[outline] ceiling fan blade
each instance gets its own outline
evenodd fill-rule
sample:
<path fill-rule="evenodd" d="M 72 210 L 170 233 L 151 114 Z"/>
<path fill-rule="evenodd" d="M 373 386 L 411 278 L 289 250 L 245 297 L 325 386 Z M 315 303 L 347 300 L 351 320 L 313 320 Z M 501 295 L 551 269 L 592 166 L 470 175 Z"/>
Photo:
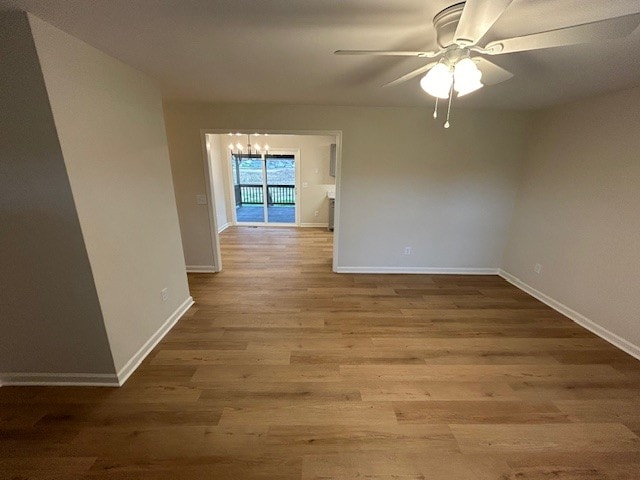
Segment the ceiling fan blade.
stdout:
<path fill-rule="evenodd" d="M 640 23 L 640 13 L 618 17 L 589 23 L 518 37 L 491 42 L 485 47 L 487 53 L 493 55 L 532 50 L 550 48 L 624 37 L 628 35 L 636 29 Z"/>
<path fill-rule="evenodd" d="M 482 38 L 498 19 L 512 2 L 514 0 L 467 0 L 466 2 L 453 39 L 462 46 L 474 45 Z"/>
<path fill-rule="evenodd" d="M 393 86 L 402 83 L 422 74 L 426 72 L 438 63 L 436 62 L 432 62 L 428 64 L 412 71 L 394 80 L 383 85 L 383 87 Z"/>
<path fill-rule="evenodd" d="M 506 81 L 513 77 L 512 73 L 482 57 L 472 58 L 482 73 L 481 82 L 485 85 L 494 85 Z"/>
<path fill-rule="evenodd" d="M 383 56 L 403 56 L 425 58 L 432 58 L 438 56 L 442 51 L 429 51 L 404 51 L 382 50 L 338 50 L 333 53 L 336 55 L 360 55 Z"/>

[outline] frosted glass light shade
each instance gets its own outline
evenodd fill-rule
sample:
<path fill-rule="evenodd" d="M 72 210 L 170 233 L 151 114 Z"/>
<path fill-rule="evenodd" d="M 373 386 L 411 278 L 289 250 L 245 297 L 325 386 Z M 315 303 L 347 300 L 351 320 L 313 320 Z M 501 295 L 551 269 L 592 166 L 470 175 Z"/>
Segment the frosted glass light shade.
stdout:
<path fill-rule="evenodd" d="M 456 63 L 453 76 L 454 80 L 454 88 L 458 94 L 459 97 L 470 93 L 477 90 L 483 86 L 481 82 L 482 73 L 474 62 L 470 58 L 466 58 Z"/>
<path fill-rule="evenodd" d="M 425 76 L 421 79 L 420 84 L 421 88 L 427 93 L 432 96 L 445 99 L 449 97 L 450 92 L 453 81 L 453 76 L 449 68 L 444 63 L 439 63 L 429 70 Z"/>
<path fill-rule="evenodd" d="M 472 82 L 466 83 L 461 86 L 455 87 L 454 88 L 458 94 L 458 98 L 459 97 L 466 95 L 475 91 L 483 87 L 484 85 L 479 81 L 475 82 Z"/>

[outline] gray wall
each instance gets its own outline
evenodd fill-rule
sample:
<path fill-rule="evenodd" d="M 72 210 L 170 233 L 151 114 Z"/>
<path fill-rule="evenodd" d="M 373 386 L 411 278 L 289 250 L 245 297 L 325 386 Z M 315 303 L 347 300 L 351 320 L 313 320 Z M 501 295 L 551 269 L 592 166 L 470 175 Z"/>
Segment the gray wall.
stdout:
<path fill-rule="evenodd" d="M 532 119 L 530 143 L 504 261 L 504 269 L 532 287 L 581 314 L 601 327 L 635 345 L 636 353 L 640 351 L 640 87 L 556 107 L 537 113 Z M 536 262 L 543 266 L 541 274 L 533 272 Z"/>
<path fill-rule="evenodd" d="M 24 13 L 0 13 L 0 325 L 0 372 L 17 373 L 114 373 L 114 367 L 90 266 L 55 126 L 28 21 Z"/>
<path fill-rule="evenodd" d="M 116 368 L 120 375 L 130 367 L 129 363 L 154 335 L 190 301 L 171 175 L 160 90 L 147 76 L 81 41 L 30 15 L 30 22 L 82 231 Z M 168 299 L 163 301 L 161 292 L 166 287 Z"/>

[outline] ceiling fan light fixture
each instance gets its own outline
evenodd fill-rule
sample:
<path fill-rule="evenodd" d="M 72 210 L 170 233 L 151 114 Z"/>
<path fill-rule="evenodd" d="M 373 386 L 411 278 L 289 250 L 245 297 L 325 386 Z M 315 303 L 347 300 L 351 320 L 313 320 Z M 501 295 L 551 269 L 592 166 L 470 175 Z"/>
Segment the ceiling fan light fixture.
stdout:
<path fill-rule="evenodd" d="M 445 8 L 434 16 L 433 24 L 439 49 L 434 51 L 380 50 L 335 50 L 336 55 L 362 55 L 408 57 L 440 59 L 440 64 L 431 63 L 423 65 L 383 86 L 390 86 L 399 84 L 426 74 L 420 81 L 421 88 L 436 99 L 436 111 L 433 118 L 437 118 L 438 99 L 449 99 L 448 113 L 450 109 L 454 89 L 459 98 L 483 87 L 482 74 L 475 64 L 476 60 L 484 71 L 486 85 L 494 85 L 510 79 L 514 75 L 484 58 L 490 56 L 555 48 L 604 40 L 626 38 L 640 27 L 640 15 L 637 11 L 586 23 L 576 23 L 564 27 L 486 42 L 482 41 L 506 10 L 515 7 L 518 2 L 513 0 L 458 0 L 455 4 Z M 474 60 L 469 57 L 472 51 L 475 56 Z M 572 2 L 582 4 L 591 2 Z M 612 4 L 617 2 L 599 2 Z M 450 126 L 447 120 L 445 127 Z"/>
<path fill-rule="evenodd" d="M 433 97 L 445 99 L 449 97 L 454 78 L 450 68 L 443 63 L 439 63 L 427 72 L 427 74 L 421 79 L 420 84 L 421 88 L 427 93 Z"/>
<path fill-rule="evenodd" d="M 464 58 L 455 64 L 453 78 L 454 76 L 454 90 L 458 93 L 458 97 L 466 95 L 475 91 L 483 87 L 481 80 L 482 74 L 475 63 L 471 58 Z"/>

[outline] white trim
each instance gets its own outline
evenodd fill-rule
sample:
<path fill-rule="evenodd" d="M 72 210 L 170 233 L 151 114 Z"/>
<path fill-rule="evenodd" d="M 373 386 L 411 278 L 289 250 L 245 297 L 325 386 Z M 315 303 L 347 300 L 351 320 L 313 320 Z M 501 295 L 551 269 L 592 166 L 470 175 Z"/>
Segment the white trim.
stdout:
<path fill-rule="evenodd" d="M 219 270 L 213 265 L 187 265 L 186 268 L 186 272 L 189 273 L 217 273 Z"/>
<path fill-rule="evenodd" d="M 340 230 L 342 186 L 342 131 L 335 132 L 336 150 L 335 184 L 334 222 L 333 227 L 333 241 L 332 270 L 337 273 L 340 263 L 339 254 Z"/>
<path fill-rule="evenodd" d="M 375 274 L 445 274 L 468 275 L 494 275 L 498 274 L 498 268 L 452 268 L 430 267 L 359 267 L 347 266 L 345 267 L 337 267 L 334 272 L 339 273 Z"/>
<path fill-rule="evenodd" d="M 189 296 L 169 317 L 159 328 L 117 373 L 118 384 L 122 386 L 130 376 L 138 367 L 144 359 L 171 329 L 184 314 L 194 303 L 193 297 Z"/>
<path fill-rule="evenodd" d="M 213 187 L 213 182 L 211 152 L 211 146 L 207 135 L 202 134 L 201 142 L 204 167 L 207 202 L 209 228 L 212 241 L 212 253 L 213 261 L 216 271 L 222 271 L 222 266 L 221 255 L 218 234 L 215 199 Z"/>
<path fill-rule="evenodd" d="M 500 269 L 498 275 L 507 281 L 575 322 L 608 342 L 632 356 L 640 360 L 640 346 L 634 344 L 601 326 L 583 315 L 560 302 L 539 291 L 508 272 Z"/>
<path fill-rule="evenodd" d="M 218 228 L 218 233 L 221 233 L 229 227 L 232 225 L 228 222 Z"/>
<path fill-rule="evenodd" d="M 235 198 L 235 190 L 233 174 L 233 168 L 231 164 L 232 156 L 230 149 L 225 150 L 224 170 L 226 173 L 226 184 L 228 195 L 228 197 L 225 191 L 225 201 L 227 205 L 227 217 L 230 211 L 231 213 L 231 219 L 228 218 L 230 224 L 235 226 L 238 225 Z M 205 135 L 215 135 L 212 133 L 208 133 Z M 219 239 L 215 240 L 219 243 Z"/>
<path fill-rule="evenodd" d="M 110 374 L 88 373 L 30 373 L 8 372 L 6 373 L 0 373 L 0 386 L 93 386 L 116 387 L 120 385 L 117 377 L 115 373 Z"/>
<path fill-rule="evenodd" d="M 327 228 L 328 227 L 328 223 L 326 222 L 324 223 L 302 223 L 298 226 L 305 228 L 310 227 L 323 227 Z"/>

